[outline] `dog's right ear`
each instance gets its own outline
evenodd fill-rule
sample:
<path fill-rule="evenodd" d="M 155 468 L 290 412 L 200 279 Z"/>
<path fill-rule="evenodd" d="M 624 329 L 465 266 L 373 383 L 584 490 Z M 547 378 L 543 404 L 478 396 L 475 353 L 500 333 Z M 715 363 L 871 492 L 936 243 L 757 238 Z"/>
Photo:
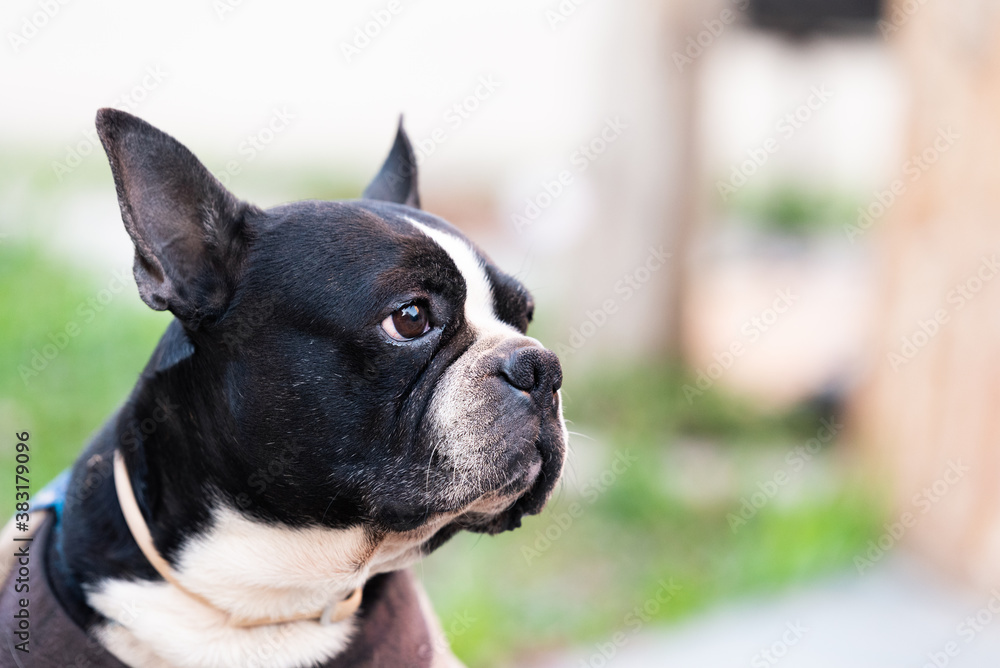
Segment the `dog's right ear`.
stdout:
<path fill-rule="evenodd" d="M 411 143 L 403 127 L 403 118 L 400 117 L 396 136 L 391 150 L 379 172 L 363 192 L 362 198 L 403 204 L 420 209 L 420 203 L 418 191 L 417 162 Z"/>
<path fill-rule="evenodd" d="M 135 245 L 134 274 L 142 300 L 154 310 L 169 310 L 191 329 L 196 329 L 204 320 L 219 317 L 228 305 L 245 260 L 248 238 L 245 219 L 257 209 L 232 196 L 191 152 L 171 137 L 138 118 L 118 110 L 106 108 L 98 111 L 96 120 L 97 130 L 110 162 L 124 224 Z"/>

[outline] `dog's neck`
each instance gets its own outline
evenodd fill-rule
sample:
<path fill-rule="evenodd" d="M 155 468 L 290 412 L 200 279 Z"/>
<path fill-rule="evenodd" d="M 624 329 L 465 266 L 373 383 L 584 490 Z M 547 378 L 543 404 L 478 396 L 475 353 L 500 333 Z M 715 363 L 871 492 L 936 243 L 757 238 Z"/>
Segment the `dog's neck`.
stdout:
<path fill-rule="evenodd" d="M 231 510 L 217 510 L 210 530 L 179 549 L 175 573 L 183 588 L 168 582 L 110 578 L 87 590 L 87 603 L 109 621 L 96 625 L 95 632 L 109 650 L 129 665 L 156 666 L 220 666 L 218 657 L 227 656 L 222 665 L 264 665 L 282 668 L 305 666 L 332 657 L 344 648 L 355 622 L 353 617 L 326 626 L 314 621 L 294 621 L 264 626 L 239 627 L 231 623 L 233 616 L 251 619 L 289 617 L 339 601 L 368 578 L 368 568 L 355 560 L 358 533 L 336 535 L 330 530 L 284 530 L 251 521 Z M 161 632 L 164 628 L 172 629 L 168 637 Z"/>
<path fill-rule="evenodd" d="M 299 668 L 329 659 L 345 649 L 357 622 L 353 617 L 326 626 L 311 620 L 241 628 L 228 623 L 233 616 L 248 618 L 291 616 L 336 602 L 377 572 L 396 570 L 419 556 L 419 540 L 390 537 L 375 543 L 365 529 L 289 528 L 255 521 L 232 509 L 217 506 L 207 531 L 177 549 L 175 563 L 183 589 L 168 583 L 115 578 L 105 579 L 87 591 L 87 603 L 107 621 L 96 624 L 93 630 L 109 650 L 126 664 L 156 668 L 171 666 L 259 665 L 274 668 Z M 189 590 L 211 603 L 207 606 L 184 592 Z M 172 630 L 169 636 L 163 634 L 164 627 Z"/>
<path fill-rule="evenodd" d="M 180 574 L 160 554 L 153 541 L 146 521 L 138 506 L 121 450 L 114 452 L 113 474 L 119 505 L 133 538 L 148 561 L 165 581 L 197 602 L 216 610 L 220 610 L 213 601 L 187 587 L 181 580 Z M 232 611 L 225 611 L 230 625 L 245 627 L 281 624 L 304 620 L 319 621 L 324 624 L 335 623 L 353 615 L 361 601 L 362 590 L 360 585 L 348 596 L 339 600 L 317 601 L 314 606 L 302 608 L 290 614 L 278 615 L 270 614 L 264 617 L 246 617 Z M 218 533 L 222 524 L 247 523 L 247 519 L 229 511 L 226 518 L 218 518 L 213 522 L 212 533 Z M 354 563 L 353 571 L 358 571 L 365 565 L 362 557 Z M 240 540 L 245 543 L 250 532 L 243 529 L 240 533 Z M 367 550 L 362 549 L 359 557 L 366 556 Z M 184 551 L 191 551 L 191 545 L 186 545 Z"/>
<path fill-rule="evenodd" d="M 330 657 L 345 646 L 353 623 L 351 619 L 325 627 L 313 621 L 252 628 L 239 628 L 227 623 L 230 615 L 254 618 L 289 616 L 343 600 L 375 573 L 403 567 L 420 554 L 409 542 L 393 544 L 359 526 L 343 529 L 290 527 L 251 518 L 213 495 L 192 504 L 191 499 L 206 495 L 201 476 L 177 463 L 200 460 L 193 455 L 205 444 L 192 441 L 186 434 L 216 437 L 207 426 L 183 423 L 200 411 L 198 396 L 174 392 L 154 374 L 144 373 L 130 400 L 103 428 L 77 463 L 62 519 L 47 555 L 55 593 L 76 622 L 95 633 L 113 653 L 130 665 L 215 665 L 220 652 L 231 658 L 225 665 L 300 666 Z M 148 519 L 156 548 L 167 558 L 185 588 L 212 602 L 208 607 L 161 579 L 135 543 L 122 515 L 115 490 L 112 464 L 115 450 L 123 452 L 138 505 Z M 225 416 L 205 416 L 213 425 L 226 425 Z M 169 642 L 162 635 L 164 627 L 177 630 Z M 281 655 L 272 662 L 259 661 L 264 654 Z"/>

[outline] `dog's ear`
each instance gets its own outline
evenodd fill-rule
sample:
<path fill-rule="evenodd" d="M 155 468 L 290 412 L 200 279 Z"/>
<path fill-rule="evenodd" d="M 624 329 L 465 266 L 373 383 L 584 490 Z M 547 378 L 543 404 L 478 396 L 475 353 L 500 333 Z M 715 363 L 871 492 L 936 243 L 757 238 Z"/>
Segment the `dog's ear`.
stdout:
<path fill-rule="evenodd" d="M 403 119 L 401 115 L 395 140 L 389 154 L 379 172 L 365 190 L 362 196 L 365 199 L 380 200 L 403 204 L 416 208 L 420 208 L 418 189 L 417 166 L 416 158 L 410 141 L 403 127 Z"/>
<path fill-rule="evenodd" d="M 106 108 L 98 111 L 96 121 L 97 131 L 109 159 L 124 224 L 135 245 L 134 274 L 142 300 L 154 310 L 168 309 L 188 327 L 195 330 L 204 320 L 218 317 L 228 305 L 245 258 L 248 240 L 245 219 L 257 209 L 232 196 L 191 152 L 174 139 L 140 119 L 119 110 Z"/>

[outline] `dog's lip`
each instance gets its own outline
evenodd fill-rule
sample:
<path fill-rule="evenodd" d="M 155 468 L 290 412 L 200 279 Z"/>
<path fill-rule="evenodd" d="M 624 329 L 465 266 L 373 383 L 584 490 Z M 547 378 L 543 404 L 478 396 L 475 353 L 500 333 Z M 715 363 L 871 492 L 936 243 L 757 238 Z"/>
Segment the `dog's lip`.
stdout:
<path fill-rule="evenodd" d="M 542 464 L 542 457 L 536 446 L 535 451 L 527 467 L 516 472 L 496 493 L 501 496 L 511 496 L 515 495 L 519 496 L 533 487 L 541 472 Z"/>

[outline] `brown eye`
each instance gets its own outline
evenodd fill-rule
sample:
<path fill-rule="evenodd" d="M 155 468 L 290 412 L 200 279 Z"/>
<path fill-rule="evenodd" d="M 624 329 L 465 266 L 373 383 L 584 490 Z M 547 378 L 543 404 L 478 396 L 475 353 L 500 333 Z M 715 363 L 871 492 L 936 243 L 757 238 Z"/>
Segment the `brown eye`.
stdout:
<path fill-rule="evenodd" d="M 414 339 L 426 333 L 430 329 L 428 311 L 425 307 L 415 304 L 408 304 L 395 311 L 383 321 L 381 325 L 384 331 L 392 338 L 399 341 L 406 341 Z"/>

